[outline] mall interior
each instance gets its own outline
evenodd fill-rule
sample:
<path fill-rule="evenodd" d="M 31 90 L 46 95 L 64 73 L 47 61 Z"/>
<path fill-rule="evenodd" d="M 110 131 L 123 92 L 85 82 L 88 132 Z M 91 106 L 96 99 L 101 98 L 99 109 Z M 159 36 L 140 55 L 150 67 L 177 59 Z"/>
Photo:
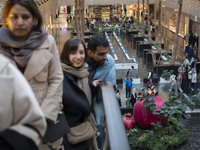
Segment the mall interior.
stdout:
<path fill-rule="evenodd" d="M 84 38 L 86 45 L 90 37 L 97 35 L 101 35 L 108 39 L 110 45 L 109 48 L 109 52 L 113 57 L 115 61 L 116 75 L 116 81 L 117 87 L 120 92 L 121 102 L 121 109 L 132 108 L 129 99 L 126 94 L 125 78 L 129 69 L 134 66 L 132 83 L 135 89 L 139 92 L 142 88 L 146 88 L 146 84 L 148 80 L 148 74 L 150 69 L 153 73 L 153 81 L 159 96 L 166 100 L 170 98 L 170 81 L 165 79 L 163 76 L 165 70 L 170 71 L 172 69 L 178 78 L 178 69 L 186 58 L 186 46 L 192 45 L 194 58 L 199 61 L 200 52 L 199 48 L 200 22 L 200 0 L 84 0 Z M 43 28 L 47 30 L 55 39 L 60 54 L 61 53 L 65 42 L 69 39 L 77 36 L 76 29 L 76 25 L 75 2 L 79 0 L 35 0 L 36 3 L 43 17 Z M 189 128 L 192 124 L 186 129 L 190 130 L 190 140 L 184 147 L 178 148 L 181 150 L 196 150 L 200 148 L 199 140 L 200 130 L 198 120 L 192 121 L 197 128 L 193 129 Z M 191 89 L 185 92 L 180 86 L 179 94 L 182 99 L 189 99 L 194 95 L 198 95 L 200 83 L 197 83 L 196 89 Z M 2 15 L 2 12 L 5 0 L 0 0 L 0 12 Z M 169 60 L 174 56 L 174 62 Z M 0 24 L 1 23 L 2 18 L 0 18 Z M 200 111 L 197 109 L 198 115 Z"/>
<path fill-rule="evenodd" d="M 189 38 L 192 33 L 195 38 L 194 49 L 194 56 L 197 58 L 200 52 L 198 47 L 200 31 L 200 0 L 182 0 L 181 13 L 179 18 L 179 13 L 180 5 L 178 0 L 122 0 L 84 0 L 84 28 L 86 33 L 85 38 L 86 45 L 89 38 L 92 36 L 99 34 L 105 36 L 105 31 L 113 47 L 109 48 L 109 53 L 115 58 L 116 68 L 116 76 L 118 87 L 121 91 L 122 102 L 122 106 L 126 107 L 125 88 L 124 80 L 128 69 L 134 66 L 135 76 L 133 82 L 138 90 L 146 84 L 149 70 L 151 68 L 154 73 L 155 82 L 158 86 L 159 94 L 167 98 L 168 98 L 169 93 L 167 88 L 163 90 L 159 88 L 160 78 L 164 70 L 173 70 L 177 74 L 177 69 L 184 60 L 185 58 L 185 46 L 190 42 Z M 76 19 L 74 0 L 35 0 L 35 1 L 41 12 L 43 19 L 43 27 L 47 30 L 49 34 L 53 35 L 56 41 L 59 52 L 61 53 L 64 44 L 69 38 L 76 37 L 75 20 Z M 175 62 L 171 65 L 164 57 L 168 54 L 169 58 L 172 54 L 176 44 L 177 49 Z M 0 11 L 2 11 L 4 0 L 0 0 Z M 179 19 L 179 31 L 176 35 L 177 21 Z M 91 22 L 95 20 L 94 28 L 91 28 Z M 148 36 L 152 36 L 151 42 L 148 41 Z M 119 40 L 123 44 L 123 48 L 119 45 Z M 156 27 L 152 32 L 152 26 Z M 159 46 L 159 42 L 162 50 L 159 50 Z M 130 24 L 126 25 L 128 19 Z M 151 52 L 152 46 L 155 50 Z M 117 23 L 119 27 L 115 27 Z M 112 34 L 114 30 L 116 34 Z M 190 92 L 186 95 L 190 96 Z M 117 42 L 117 35 L 119 39 Z"/>

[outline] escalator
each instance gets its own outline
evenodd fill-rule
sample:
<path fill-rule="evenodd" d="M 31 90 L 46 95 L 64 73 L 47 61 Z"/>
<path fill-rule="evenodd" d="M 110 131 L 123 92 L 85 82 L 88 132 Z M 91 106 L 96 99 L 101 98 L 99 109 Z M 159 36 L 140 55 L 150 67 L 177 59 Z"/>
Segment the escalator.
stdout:
<path fill-rule="evenodd" d="M 118 43 L 113 34 L 111 34 L 109 35 L 110 39 L 110 40 L 114 48 L 114 52 L 115 51 L 118 58 L 119 59 L 114 62 L 118 63 L 132 63 L 133 61 L 127 59 L 119 44 Z M 123 44 L 122 40 L 121 43 Z"/>

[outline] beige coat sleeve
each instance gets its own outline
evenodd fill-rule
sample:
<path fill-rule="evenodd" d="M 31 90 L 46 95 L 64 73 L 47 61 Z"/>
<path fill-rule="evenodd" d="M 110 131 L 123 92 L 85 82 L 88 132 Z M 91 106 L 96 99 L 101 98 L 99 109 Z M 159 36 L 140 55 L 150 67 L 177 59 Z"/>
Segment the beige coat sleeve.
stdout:
<path fill-rule="evenodd" d="M 7 60 L 7 66 L 6 64 L 4 68 L 1 68 L 0 75 L 0 81 L 1 85 L 0 92 L 0 98 L 1 96 L 0 103 L 0 118 L 1 122 L 0 127 L 0 131 L 2 131 L 6 129 L 11 129 L 17 131 L 17 132 L 26 136 L 33 140 L 37 145 L 39 144 L 40 140 L 38 133 L 34 130 L 27 126 L 30 126 L 37 130 L 42 136 L 45 132 L 46 128 L 46 121 L 43 113 L 36 99 L 30 86 L 24 77 L 18 70 L 18 69 L 8 62 L 8 60 L 4 58 L 5 57 L 0 56 L 0 66 L 2 66 L 2 61 L 3 59 L 5 64 L 6 60 Z"/>

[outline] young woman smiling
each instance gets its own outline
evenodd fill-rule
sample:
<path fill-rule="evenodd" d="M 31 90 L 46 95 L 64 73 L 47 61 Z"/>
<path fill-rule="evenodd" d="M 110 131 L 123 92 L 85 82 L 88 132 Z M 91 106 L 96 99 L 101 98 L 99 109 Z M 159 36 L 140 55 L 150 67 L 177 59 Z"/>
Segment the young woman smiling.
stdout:
<path fill-rule="evenodd" d="M 97 150 L 97 146 L 95 132 L 96 134 L 95 129 L 96 127 L 94 117 L 91 112 L 91 93 L 88 81 L 88 76 L 89 74 L 87 70 L 86 56 L 86 52 L 85 45 L 80 39 L 73 38 L 66 41 L 65 45 L 61 54 L 61 59 L 64 77 L 63 86 L 63 110 L 66 116 L 66 118 L 69 124 L 70 128 L 75 127 L 76 127 L 81 124 L 87 120 L 88 120 L 92 123 L 93 127 L 94 133 L 93 137 L 88 140 L 83 141 L 79 143 L 73 144 L 70 143 L 68 137 L 66 136 L 63 138 L 65 139 L 63 144 L 66 150 L 68 149 L 73 150 Z"/>

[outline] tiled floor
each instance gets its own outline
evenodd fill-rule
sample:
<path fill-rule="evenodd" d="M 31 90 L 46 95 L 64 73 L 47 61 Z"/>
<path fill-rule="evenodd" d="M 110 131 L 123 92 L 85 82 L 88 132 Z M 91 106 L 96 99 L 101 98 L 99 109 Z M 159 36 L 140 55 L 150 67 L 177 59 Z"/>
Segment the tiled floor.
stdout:
<path fill-rule="evenodd" d="M 137 91 L 139 91 L 141 87 L 146 87 L 145 83 L 144 85 L 143 83 L 143 79 L 148 77 L 148 66 L 145 64 L 144 63 L 142 58 L 137 56 L 137 54 L 136 50 L 131 47 L 131 44 L 129 38 L 126 34 L 127 33 L 117 33 L 118 36 L 121 42 L 124 46 L 130 58 L 134 56 L 138 62 L 138 68 L 137 73 L 138 71 L 138 77 L 139 77 L 141 82 L 139 83 L 134 83 L 133 81 L 133 87 L 136 88 Z M 125 100 L 125 83 L 124 79 L 128 70 L 126 69 L 117 69 L 116 72 L 117 79 L 123 78 L 123 82 L 124 82 L 120 90 L 122 102 L 122 107 L 127 107 L 126 104 L 127 104 Z M 127 60 L 125 57 L 124 53 L 120 49 L 115 39 L 110 36 L 111 38 L 111 40 L 114 46 L 119 59 L 116 63 L 133 63 L 133 61 Z M 169 84 L 165 83 L 167 84 L 156 84 L 156 88 L 159 92 L 159 96 L 166 100 L 168 100 L 169 90 L 168 91 Z"/>

